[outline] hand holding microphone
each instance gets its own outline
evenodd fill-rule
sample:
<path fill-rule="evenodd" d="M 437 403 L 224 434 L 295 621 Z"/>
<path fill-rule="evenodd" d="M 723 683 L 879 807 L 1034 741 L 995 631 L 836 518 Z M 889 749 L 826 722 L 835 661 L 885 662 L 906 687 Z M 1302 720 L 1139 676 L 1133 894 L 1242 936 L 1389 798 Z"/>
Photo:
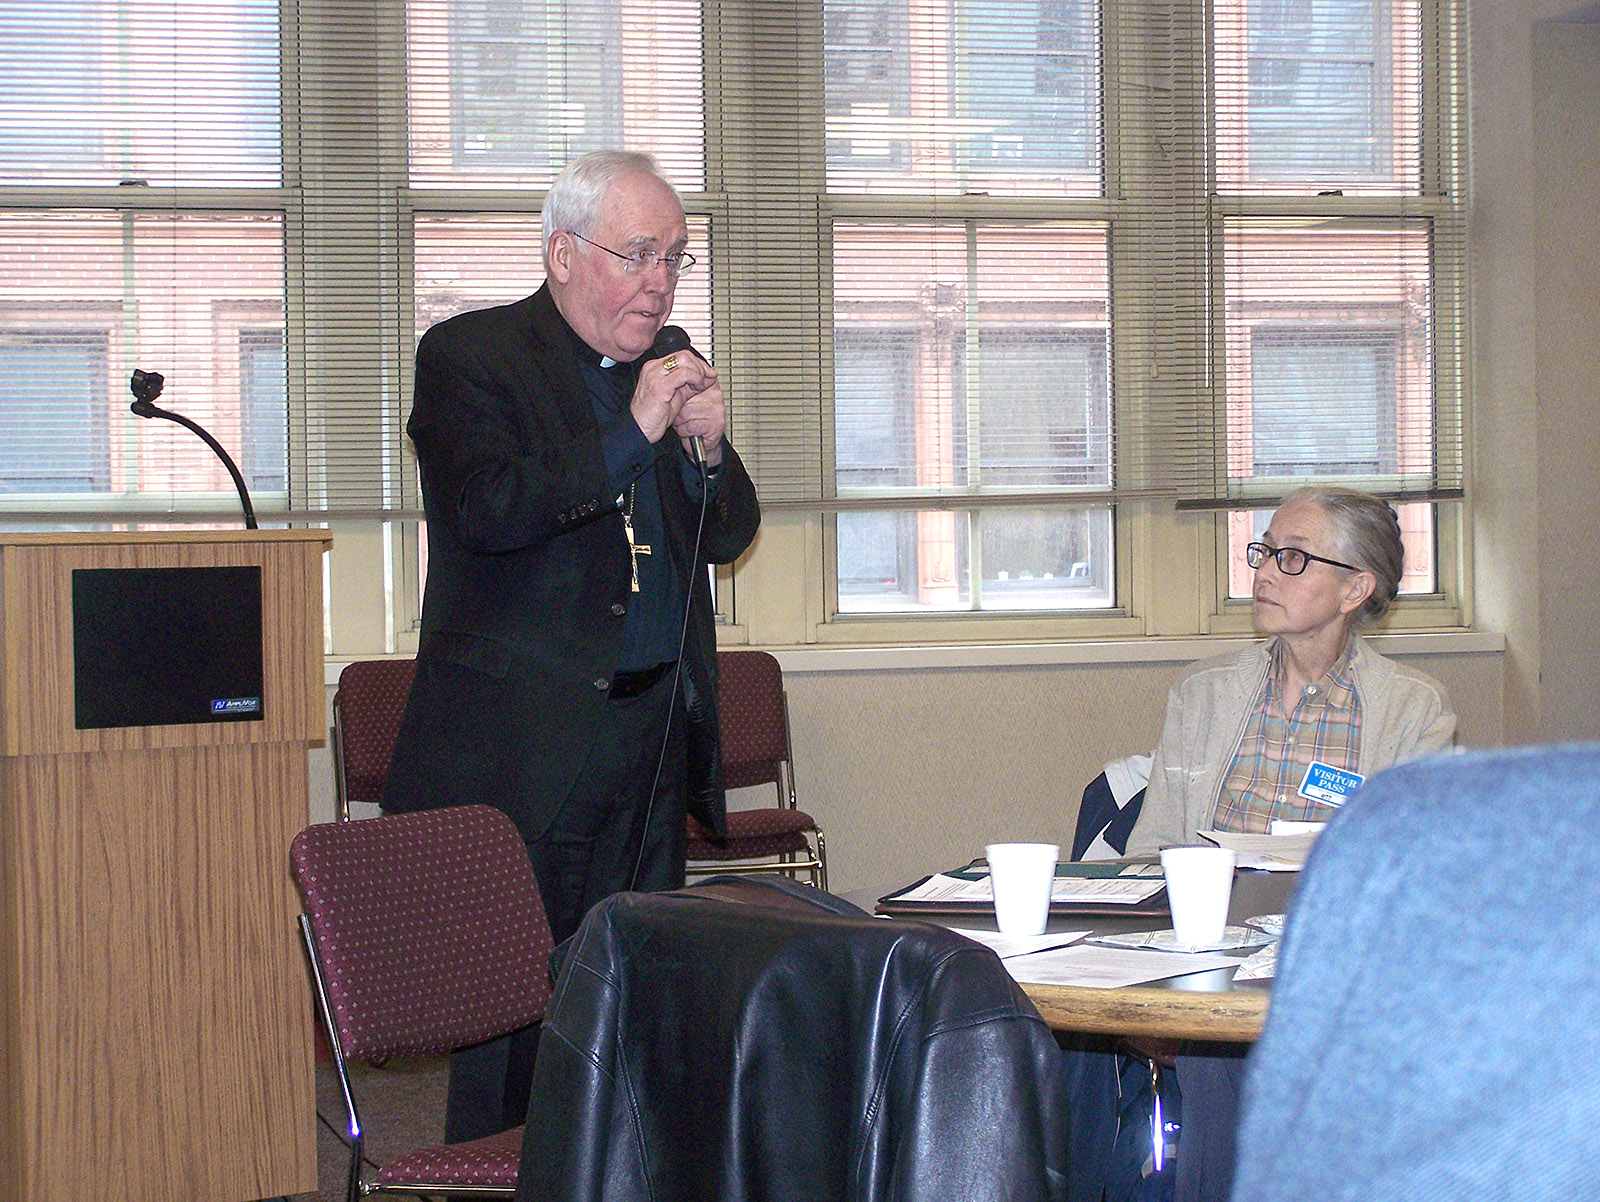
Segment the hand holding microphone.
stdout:
<path fill-rule="evenodd" d="M 675 429 L 695 463 L 703 467 L 720 462 L 720 444 L 725 424 L 723 396 L 715 369 L 693 349 L 688 335 L 682 328 L 668 325 L 661 329 L 654 344 L 643 358 L 639 385 L 634 398 L 634 415 L 649 438 L 652 434 L 650 416 L 661 422 L 653 441 L 669 427 Z M 651 397 L 658 398 L 664 409 L 651 410 Z"/>

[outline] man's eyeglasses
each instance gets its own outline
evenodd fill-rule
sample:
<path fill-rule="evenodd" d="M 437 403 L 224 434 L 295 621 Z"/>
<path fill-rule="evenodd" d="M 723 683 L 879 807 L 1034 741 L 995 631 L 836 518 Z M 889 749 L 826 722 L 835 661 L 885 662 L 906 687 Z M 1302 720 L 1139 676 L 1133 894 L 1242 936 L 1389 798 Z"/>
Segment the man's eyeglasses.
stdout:
<path fill-rule="evenodd" d="M 1363 570 L 1352 565 L 1307 552 L 1299 548 L 1290 546 L 1275 548 L 1266 543 L 1257 541 L 1249 543 L 1244 551 L 1247 564 L 1253 569 L 1259 569 L 1269 557 L 1276 559 L 1278 569 L 1285 575 L 1295 576 L 1303 573 L 1311 560 L 1354 571 Z"/>
<path fill-rule="evenodd" d="M 623 260 L 625 274 L 645 274 L 653 271 L 658 264 L 664 265 L 670 278 L 676 279 L 687 273 L 696 261 L 693 255 L 683 251 L 670 252 L 664 256 L 651 249 L 639 249 L 627 255 L 595 242 L 573 231 L 566 231 L 585 243 Z"/>

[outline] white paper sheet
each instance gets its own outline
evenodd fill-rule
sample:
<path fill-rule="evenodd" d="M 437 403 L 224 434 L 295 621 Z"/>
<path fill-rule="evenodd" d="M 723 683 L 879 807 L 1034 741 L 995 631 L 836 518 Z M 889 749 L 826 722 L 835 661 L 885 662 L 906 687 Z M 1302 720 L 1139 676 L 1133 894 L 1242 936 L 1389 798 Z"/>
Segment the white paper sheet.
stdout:
<path fill-rule="evenodd" d="M 996 931 L 960 928 L 951 928 L 964 936 L 993 948 L 1002 960 L 1021 955 L 1028 955 L 1073 944 L 1089 934 L 1088 930 L 1049 932 L 1038 935 L 1015 936 L 1002 934 Z"/>
<path fill-rule="evenodd" d="M 1156 931 L 1091 935 L 1092 942 L 1114 947 L 1150 949 L 1164 951 L 1185 950 L 1176 944 L 1176 934 L 1171 928 Z M 1215 943 L 1196 950 L 1213 951 L 1239 950 L 1262 945 L 1269 941 L 1269 936 L 1258 930 L 1240 926 L 1225 927 L 1222 938 Z"/>
<path fill-rule="evenodd" d="M 1186 954 L 1112 948 L 1093 944 L 1080 943 L 1068 947 L 1005 959 L 1005 967 L 1019 983 L 1057 984 L 1098 988 L 1115 988 L 1237 965 L 1237 958 L 1213 953 Z"/>

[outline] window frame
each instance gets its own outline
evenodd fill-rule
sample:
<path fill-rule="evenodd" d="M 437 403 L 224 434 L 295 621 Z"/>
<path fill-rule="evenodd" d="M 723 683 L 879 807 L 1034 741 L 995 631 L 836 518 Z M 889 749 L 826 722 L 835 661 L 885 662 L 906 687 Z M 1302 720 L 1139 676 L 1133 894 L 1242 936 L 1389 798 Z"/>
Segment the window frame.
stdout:
<path fill-rule="evenodd" d="M 365 61 L 341 59 L 333 41 L 354 0 L 283 0 L 282 87 L 284 178 L 279 188 L 154 188 L 22 186 L 0 188 L 0 206 L 171 213 L 260 211 L 282 219 L 285 243 L 284 338 L 292 488 L 284 515 L 302 521 L 322 486 L 315 416 L 384 423 L 382 438 L 355 467 L 373 478 L 374 507 L 321 518 L 361 532 L 336 538 L 334 556 L 350 541 L 384 548 L 384 580 L 364 574 L 358 605 L 381 611 L 391 646 L 413 648 L 420 609 L 414 522 L 421 508 L 413 452 L 402 431 L 412 395 L 413 217 L 418 211 L 528 212 L 543 196 L 529 188 L 412 189 L 406 176 L 405 0 L 375 0 L 372 45 Z M 1160 235 L 1140 225 L 1140 195 L 1128 186 L 1127 141 L 1103 136 L 1106 194 L 1041 198 L 1002 195 L 934 196 L 925 203 L 890 194 L 827 190 L 827 116 L 820 96 L 806 94 L 753 139 L 707 138 L 704 182 L 683 195 L 688 215 L 706 219 L 715 275 L 710 279 L 713 351 L 730 379 L 730 438 L 753 457 L 798 454 L 756 430 L 750 416 L 773 396 L 764 369 L 776 333 L 815 352 L 792 388 L 809 398 L 819 422 L 832 421 L 832 227 L 841 219 L 1106 222 L 1112 264 L 1126 263 L 1132 244 Z M 794 504 L 774 497 L 755 550 L 738 566 L 718 571 L 718 604 L 725 639 L 827 644 L 1115 640 L 1248 631 L 1248 606 L 1227 598 L 1227 519 L 1224 511 L 1174 512 L 1170 502 L 1133 497 L 1118 504 L 1111 521 L 1117 588 L 1113 606 L 1091 612 L 1068 610 L 868 614 L 839 612 L 836 527 L 829 504 Z M 748 103 L 759 78 L 822 80 L 825 61 L 822 0 L 800 0 L 793 13 L 733 0 L 709 0 L 704 14 L 708 119 L 724 123 L 729 105 Z M 1460 628 L 1471 618 L 1471 499 L 1436 506 L 1438 591 L 1398 604 L 1387 629 Z M 1117 427 L 1148 419 L 1152 402 L 1141 380 L 1150 345 L 1138 330 L 1148 277 L 1112 272 L 1109 382 Z M 1374 197 L 1209 196 L 1195 221 L 1218 224 L 1230 215 L 1387 214 L 1386 202 Z M 380 112 L 371 160 L 356 181 L 325 175 L 301 142 L 342 121 L 367 119 Z M 1464 274 L 1438 283 L 1435 371 L 1465 376 L 1467 341 Z M 232 509 L 231 493 L 161 496 L 159 512 L 128 506 L 95 517 L 135 524 Z M 346 203 L 369 233 L 364 270 L 345 275 L 337 226 L 319 224 L 323 212 Z M 764 192 L 753 185 L 753 163 L 785 139 L 803 144 L 785 187 Z M 1104 78 L 1119 78 L 1128 8 L 1106 2 L 1100 30 Z M 1410 199 L 1408 214 L 1453 221 L 1458 210 L 1438 195 L 1442 170 L 1431 156 L 1423 164 L 1423 196 Z M 345 367 L 329 368 L 327 346 L 357 323 L 362 331 Z M 1452 95 L 1423 110 L 1425 142 L 1436 144 Z M 346 69 L 355 73 L 356 99 L 329 98 L 318 89 Z M 816 451 L 818 471 L 836 484 L 833 433 L 824 428 Z M 366 372 L 358 390 L 327 402 L 330 375 Z M 771 267 L 798 263 L 815 269 L 784 275 L 783 296 L 770 295 Z M 1121 97 L 1111 88 L 1101 118 L 1104 134 L 1121 119 Z M 746 80 L 731 80 L 722 67 L 749 59 L 763 66 Z M 1182 132 L 1199 140 L 1212 135 L 1201 110 Z M 1179 12 L 1200 13 L 1202 0 L 1169 0 Z M 1190 297 L 1201 306 L 1219 303 L 1214 294 Z M 775 21 L 789 40 L 765 36 Z M 1449 0 L 1426 0 L 1429 14 Z"/>
<path fill-rule="evenodd" d="M 755 605 L 748 623 L 726 606 L 724 636 L 742 640 L 747 631 L 779 628 L 779 641 L 828 645 L 1046 640 L 1098 640 L 1249 632 L 1249 608 L 1227 598 L 1227 512 L 1175 513 L 1164 502 L 1131 499 L 1116 506 L 1111 524 L 1118 592 L 1112 607 L 1095 611 L 884 613 L 840 612 L 837 527 L 831 505 L 793 505 L 763 495 L 766 524 L 757 548 L 766 552 L 722 574 L 727 583 L 742 582 L 740 607 Z M 829 192 L 825 185 L 827 149 L 821 103 L 817 103 L 818 138 L 797 164 L 798 195 L 766 203 L 743 190 L 745 165 L 729 161 L 723 140 L 707 142 L 707 191 L 684 193 L 686 212 L 708 218 L 713 261 L 723 266 L 711 281 L 717 360 L 733 380 L 729 430 L 735 445 L 752 450 L 742 439 L 740 383 L 760 373 L 766 304 L 760 294 L 765 264 L 786 263 L 798 247 L 810 247 L 822 269 L 787 295 L 782 319 L 785 336 L 818 346 L 817 413 L 832 427 L 833 315 L 827 266 L 832 260 L 831 228 L 838 221 L 920 218 L 931 210 L 904 197 L 856 191 Z M 939 219 L 990 221 L 1105 221 L 1113 263 L 1152 231 L 1139 228 L 1139 196 L 1126 188 L 1120 157 L 1128 143 L 1106 138 L 1105 169 L 1114 186 L 1103 195 L 1051 198 L 992 196 L 939 197 L 932 207 Z M 1389 629 L 1459 627 L 1469 611 L 1460 532 L 1471 513 L 1465 501 L 1437 505 L 1439 592 L 1406 598 L 1394 611 Z M 412 209 L 494 210 L 538 205 L 538 193 L 428 190 L 423 194 L 401 189 L 400 226 L 408 231 Z M 1111 338 L 1111 389 L 1118 400 L 1117 422 L 1144 420 L 1149 398 L 1129 379 L 1147 346 L 1114 319 Z M 814 0 L 789 28 L 798 40 L 760 48 L 795 74 L 821 71 L 824 58 L 821 0 Z M 706 15 L 706 60 L 753 52 L 759 21 L 734 22 L 712 5 Z M 1226 215 L 1303 210 L 1304 197 L 1211 196 L 1195 220 L 1213 223 Z M 1116 75 L 1122 13 L 1108 4 L 1100 30 L 1107 77 Z M 1144 299 L 1137 285 L 1113 272 L 1112 312 L 1136 314 Z M 1336 201 L 1353 214 L 1387 211 L 1368 197 Z M 822 470 L 835 472 L 833 435 L 826 427 L 821 440 Z M 708 91 L 708 114 L 714 115 L 739 98 Z M 777 593 L 801 581 L 807 593 L 801 606 Z M 1109 129 L 1118 117 L 1118 96 L 1110 91 L 1103 119 Z M 409 362 L 400 367 L 409 397 Z M 1441 345 L 1456 334 L 1441 328 Z M 1431 203 L 1413 200 L 1411 213 Z M 1206 337 L 1221 337 L 1219 322 Z"/>

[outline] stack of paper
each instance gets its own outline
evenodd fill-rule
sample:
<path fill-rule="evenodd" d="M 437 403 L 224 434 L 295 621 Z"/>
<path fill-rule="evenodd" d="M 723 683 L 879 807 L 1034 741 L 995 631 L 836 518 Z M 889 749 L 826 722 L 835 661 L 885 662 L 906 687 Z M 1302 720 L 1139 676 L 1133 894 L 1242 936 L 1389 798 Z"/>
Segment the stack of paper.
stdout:
<path fill-rule="evenodd" d="M 1312 831 L 1286 835 L 1258 834 L 1222 831 L 1211 829 L 1198 832 L 1201 837 L 1237 853 L 1237 867 L 1276 871 L 1298 871 L 1303 867 L 1317 833 Z"/>
<path fill-rule="evenodd" d="M 1158 877 L 1099 877 L 1056 876 L 1051 895 L 1052 902 L 1100 902 L 1132 905 L 1150 898 L 1164 887 L 1164 880 Z M 972 879 L 938 872 L 913 888 L 894 896 L 897 903 L 978 903 L 992 905 L 994 896 L 988 875 Z"/>

